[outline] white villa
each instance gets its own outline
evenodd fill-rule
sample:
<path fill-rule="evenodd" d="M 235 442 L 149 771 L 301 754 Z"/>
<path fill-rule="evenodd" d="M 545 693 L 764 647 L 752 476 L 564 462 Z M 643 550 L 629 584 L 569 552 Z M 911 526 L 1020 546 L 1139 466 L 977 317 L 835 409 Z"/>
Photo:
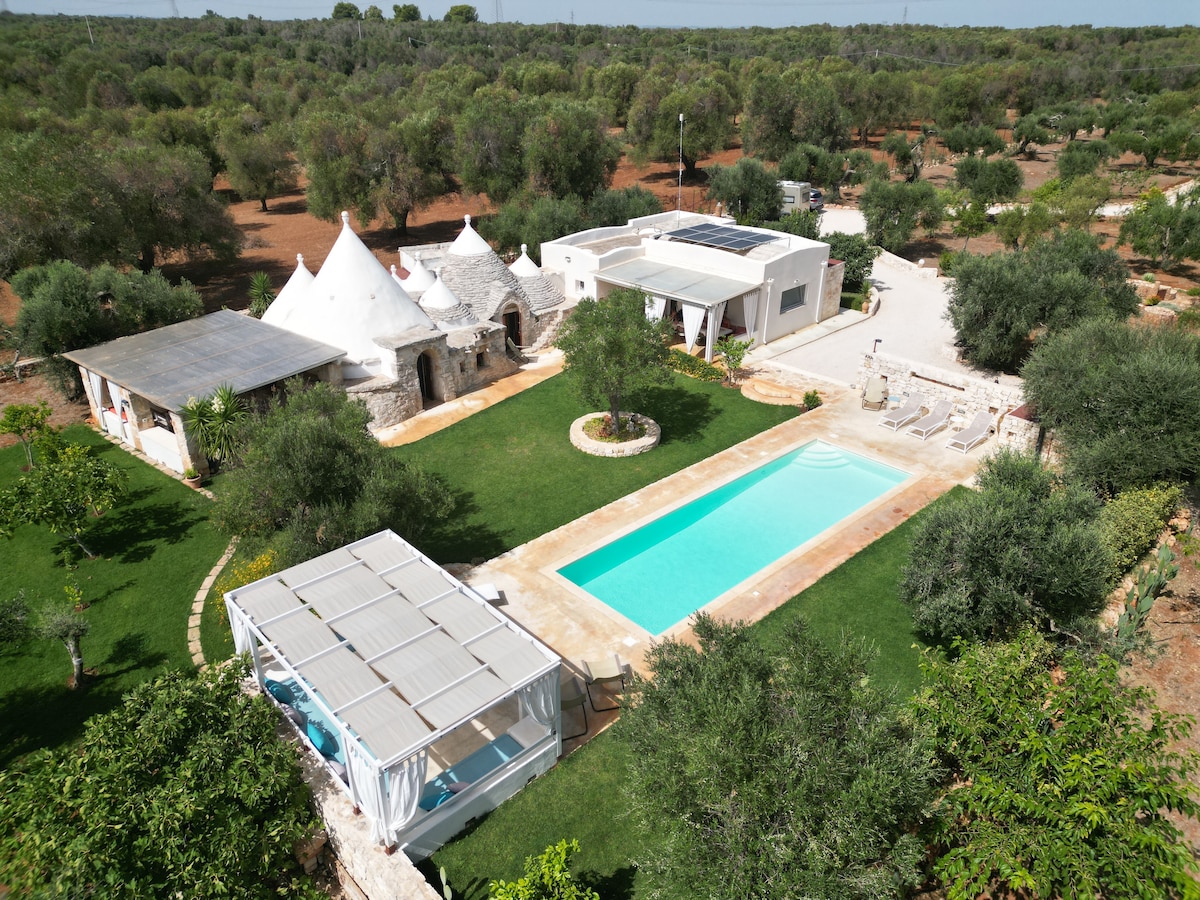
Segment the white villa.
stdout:
<path fill-rule="evenodd" d="M 838 314 L 844 264 L 829 262 L 829 245 L 772 230 L 739 226 L 726 217 L 688 213 L 667 212 L 628 221 L 627 225 L 593 229 L 541 244 L 542 270 L 551 280 L 562 284 L 564 294 L 570 302 L 589 296 L 601 299 L 616 287 L 634 288 L 646 294 L 648 316 L 667 316 L 678 322 L 688 351 L 703 339 L 706 360 L 712 362 L 714 339 L 707 336 L 740 335 L 754 345 L 764 344 Z"/>

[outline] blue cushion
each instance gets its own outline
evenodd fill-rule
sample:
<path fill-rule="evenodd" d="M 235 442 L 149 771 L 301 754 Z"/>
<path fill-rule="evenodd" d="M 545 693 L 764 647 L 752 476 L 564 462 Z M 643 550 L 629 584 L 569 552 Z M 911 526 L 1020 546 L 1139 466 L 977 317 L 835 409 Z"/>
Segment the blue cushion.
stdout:
<path fill-rule="evenodd" d="M 422 799 L 419 804 L 420 808 L 427 811 L 431 811 L 450 799 L 455 796 L 455 792 L 448 790 L 444 790 L 439 793 L 429 794 Z"/>
<path fill-rule="evenodd" d="M 283 684 L 269 679 L 266 679 L 265 685 L 268 692 L 279 702 L 290 705 L 294 705 L 294 698 L 291 690 Z"/>
<path fill-rule="evenodd" d="M 307 733 L 315 748 L 326 758 L 333 758 L 339 750 L 339 745 L 335 737 L 330 734 L 318 723 L 310 719 L 307 724 Z"/>

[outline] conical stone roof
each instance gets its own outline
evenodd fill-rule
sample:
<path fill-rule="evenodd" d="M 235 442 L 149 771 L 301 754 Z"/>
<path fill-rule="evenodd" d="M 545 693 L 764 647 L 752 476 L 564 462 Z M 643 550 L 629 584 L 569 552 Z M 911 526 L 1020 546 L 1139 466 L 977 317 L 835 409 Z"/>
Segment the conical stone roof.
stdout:
<path fill-rule="evenodd" d="M 535 312 L 552 308 L 566 299 L 527 254 L 527 245 L 521 244 L 521 255 L 509 268 L 512 273 L 516 275 Z"/>
<path fill-rule="evenodd" d="M 437 276 L 422 262 L 418 254 L 413 267 L 409 271 L 408 277 L 402 280 L 401 284 L 409 295 L 419 300 L 422 294 L 433 286 Z"/>
<path fill-rule="evenodd" d="M 425 291 L 419 303 L 422 308 L 437 325 L 439 329 L 447 332 L 459 328 L 472 326 L 479 323 L 471 311 L 440 279 L 435 277 L 433 285 Z"/>
<path fill-rule="evenodd" d="M 492 320 L 504 304 L 510 299 L 523 301 L 532 308 L 532 304 L 519 281 L 487 243 L 473 228 L 468 214 L 465 218 L 465 227 L 447 251 L 440 274 L 441 280 L 468 306 L 479 320 Z"/>
<path fill-rule="evenodd" d="M 304 257 L 297 253 L 297 266 L 287 282 L 262 316 L 262 321 L 281 327 L 286 319 L 302 301 L 315 277 L 304 264 Z"/>
<path fill-rule="evenodd" d="M 435 328 L 434 323 L 375 257 L 350 227 L 348 213 L 342 212 L 343 228 L 322 267 L 309 286 L 305 297 L 281 325 L 294 332 L 341 347 L 351 360 L 362 362 L 381 358 L 381 351 L 373 339 L 400 334 L 414 327 Z"/>

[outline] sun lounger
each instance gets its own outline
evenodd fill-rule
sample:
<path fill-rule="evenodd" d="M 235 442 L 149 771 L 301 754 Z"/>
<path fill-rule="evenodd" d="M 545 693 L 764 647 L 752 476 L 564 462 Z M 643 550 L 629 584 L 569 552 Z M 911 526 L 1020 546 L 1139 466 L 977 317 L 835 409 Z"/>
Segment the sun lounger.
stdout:
<path fill-rule="evenodd" d="M 911 426 L 907 433 L 924 441 L 930 436 L 948 425 L 949 418 L 954 406 L 951 401 L 943 400 L 937 402 L 929 413 Z"/>
<path fill-rule="evenodd" d="M 881 376 L 874 376 L 867 382 L 862 395 L 862 408 L 867 409 L 880 410 L 887 401 L 887 379 Z"/>
<path fill-rule="evenodd" d="M 971 423 L 951 437 L 945 447 L 957 450 L 965 454 L 974 447 L 988 439 L 993 425 L 993 418 L 991 412 L 983 411 L 976 414 Z"/>
<path fill-rule="evenodd" d="M 901 408 L 887 412 L 881 417 L 878 424 L 882 425 L 896 431 L 918 419 L 921 415 L 925 397 L 919 393 L 914 393 Z"/>

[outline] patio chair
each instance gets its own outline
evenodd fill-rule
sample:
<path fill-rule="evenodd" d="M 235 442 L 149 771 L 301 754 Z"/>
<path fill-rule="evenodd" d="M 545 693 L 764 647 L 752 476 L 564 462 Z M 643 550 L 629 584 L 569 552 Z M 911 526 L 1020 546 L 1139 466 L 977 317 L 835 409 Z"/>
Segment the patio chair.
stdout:
<path fill-rule="evenodd" d="M 860 401 L 863 409 L 881 410 L 887 401 L 887 379 L 882 376 L 873 376 L 866 384 Z"/>
<path fill-rule="evenodd" d="M 947 443 L 945 447 L 957 450 L 965 454 L 979 444 L 984 442 L 989 438 L 993 425 L 993 418 L 991 413 L 987 411 L 978 412 L 969 425 L 952 436 Z"/>
<path fill-rule="evenodd" d="M 924 441 L 930 436 L 948 425 L 949 418 L 953 410 L 953 402 L 942 399 L 935 404 L 930 413 L 913 424 L 908 430 L 908 434 L 919 438 Z"/>
<path fill-rule="evenodd" d="M 560 708 L 563 713 L 573 709 L 579 709 L 582 715 L 584 726 L 583 730 L 570 735 L 562 734 L 563 741 L 581 737 L 589 732 L 589 725 L 586 711 L 588 695 L 581 687 L 578 679 L 572 678 L 569 682 L 565 682 L 561 689 Z"/>
<path fill-rule="evenodd" d="M 586 680 L 586 691 L 593 710 L 597 712 L 619 709 L 619 703 L 603 707 L 596 707 L 593 692 L 593 687 L 605 687 L 613 691 L 612 685 L 619 683 L 617 690 L 624 692 L 626 685 L 626 669 L 615 652 L 610 657 L 606 657 L 598 661 L 590 661 L 584 660 L 582 664 Z"/>
<path fill-rule="evenodd" d="M 920 418 L 924 402 L 924 394 L 914 393 L 903 406 L 898 409 L 886 412 L 877 423 L 896 431 Z"/>

